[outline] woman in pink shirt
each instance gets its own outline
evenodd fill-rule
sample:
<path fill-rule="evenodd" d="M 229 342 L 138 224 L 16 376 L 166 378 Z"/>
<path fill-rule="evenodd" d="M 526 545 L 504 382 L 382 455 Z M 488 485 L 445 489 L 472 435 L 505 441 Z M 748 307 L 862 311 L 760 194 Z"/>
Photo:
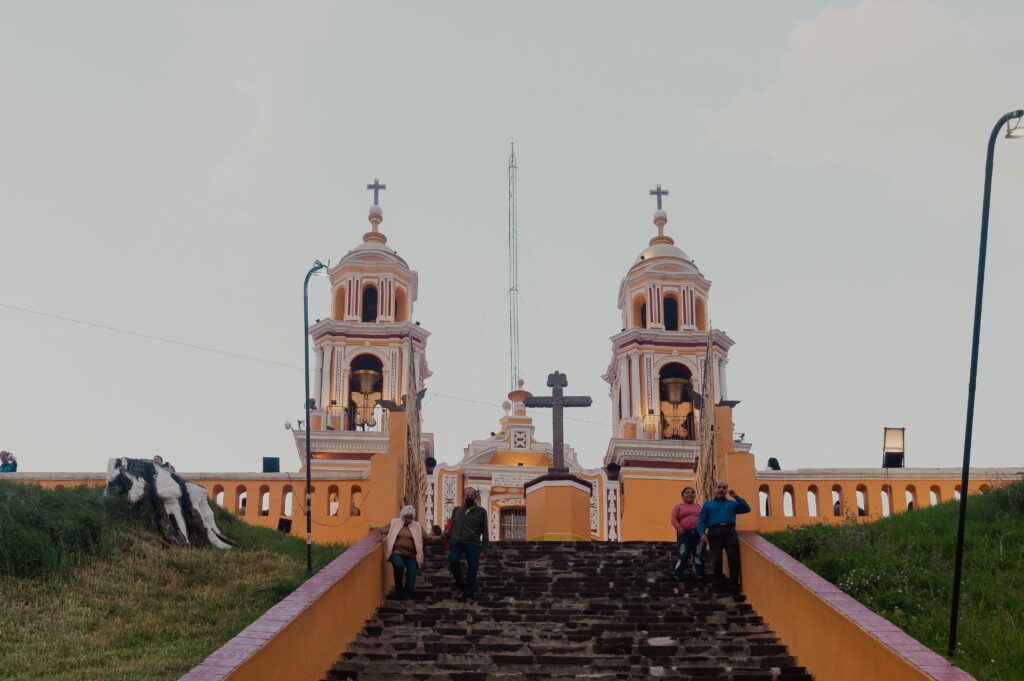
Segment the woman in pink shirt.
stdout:
<path fill-rule="evenodd" d="M 672 509 L 670 517 L 671 522 L 676 531 L 676 554 L 678 558 L 673 571 L 673 576 L 677 581 L 681 579 L 683 572 L 689 563 L 692 555 L 695 571 L 698 579 L 703 579 L 703 571 L 702 548 L 697 526 L 702 505 L 695 503 L 696 491 L 691 487 L 685 487 L 681 494 L 683 501 Z"/>

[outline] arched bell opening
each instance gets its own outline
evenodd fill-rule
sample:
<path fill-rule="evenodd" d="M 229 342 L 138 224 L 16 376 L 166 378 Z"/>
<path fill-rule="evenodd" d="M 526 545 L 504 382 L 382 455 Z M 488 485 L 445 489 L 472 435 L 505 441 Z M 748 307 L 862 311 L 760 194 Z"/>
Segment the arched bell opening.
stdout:
<path fill-rule="evenodd" d="M 676 298 L 671 295 L 665 295 L 664 300 L 664 315 L 663 315 L 665 330 L 670 331 L 679 331 L 679 304 Z"/>
<path fill-rule="evenodd" d="M 395 301 L 394 322 L 404 322 L 408 321 L 409 309 L 407 297 L 404 289 L 400 288 L 396 288 L 394 293 Z"/>
<path fill-rule="evenodd" d="M 381 423 L 381 409 L 376 402 L 382 398 L 383 377 L 382 362 L 373 355 L 358 355 L 350 364 L 349 399 L 349 407 L 347 414 L 346 430 L 370 430 L 379 431 Z"/>
<path fill-rule="evenodd" d="M 339 286 L 334 290 L 332 306 L 332 318 L 336 320 L 344 320 L 347 297 L 346 299 L 346 288 L 343 286 Z"/>
<path fill-rule="evenodd" d="M 632 319 L 631 328 L 647 328 L 647 309 L 645 296 L 641 294 L 635 297 L 632 304 Z"/>
<path fill-rule="evenodd" d="M 378 306 L 378 292 L 376 286 L 369 284 L 363 288 L 362 299 L 361 322 L 374 322 L 377 320 Z"/>
<path fill-rule="evenodd" d="M 659 393 L 661 417 L 661 439 L 692 440 L 696 439 L 694 411 L 691 394 L 692 390 L 692 374 L 686 366 L 675 362 L 664 365 L 659 372 Z"/>
<path fill-rule="evenodd" d="M 705 331 L 707 330 L 707 319 L 706 304 L 703 298 L 697 297 L 695 301 L 695 307 L 696 325 L 698 330 Z"/>

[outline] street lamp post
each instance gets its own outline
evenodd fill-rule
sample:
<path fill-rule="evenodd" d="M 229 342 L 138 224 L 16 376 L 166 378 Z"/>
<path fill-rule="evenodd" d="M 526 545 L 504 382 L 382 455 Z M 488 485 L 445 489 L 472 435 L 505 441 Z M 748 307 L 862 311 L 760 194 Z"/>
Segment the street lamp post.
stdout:
<path fill-rule="evenodd" d="M 996 123 L 989 138 L 985 171 L 983 202 L 973 335 L 963 460 L 955 557 L 952 601 L 948 645 L 948 656 L 952 657 L 955 653 L 964 539 L 968 493 L 970 459 L 972 440 L 976 384 L 987 246 L 989 214 L 994 153 L 996 141 L 1002 128 L 1012 120 L 1018 120 L 1024 117 L 1024 110 L 1017 110 L 1005 114 Z M 1016 138 L 1024 136 L 1024 129 L 1019 125 L 1008 130 L 1007 138 Z"/>
<path fill-rule="evenodd" d="M 305 460 L 306 478 L 305 501 L 306 531 L 307 559 L 307 577 L 313 574 L 312 559 L 311 530 L 311 470 L 310 413 L 311 409 L 310 398 L 309 356 L 308 321 L 308 283 L 313 274 L 326 266 L 317 259 L 305 277 L 303 288 L 304 320 L 304 349 L 305 371 Z"/>

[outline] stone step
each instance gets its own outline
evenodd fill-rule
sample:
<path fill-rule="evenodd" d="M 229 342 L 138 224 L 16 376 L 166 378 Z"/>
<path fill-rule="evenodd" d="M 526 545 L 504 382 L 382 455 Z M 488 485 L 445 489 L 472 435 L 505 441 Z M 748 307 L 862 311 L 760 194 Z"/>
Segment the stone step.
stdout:
<path fill-rule="evenodd" d="M 438 545 L 427 545 L 427 567 L 418 579 L 414 601 L 386 600 L 324 678 L 329 679 L 429 679 L 461 681 L 500 679 L 721 679 L 725 681 L 806 680 L 810 678 L 741 595 L 723 594 L 688 574 L 679 583 L 670 577 L 673 544 L 666 543 L 519 543 L 494 545 L 481 565 L 476 602 L 455 601 L 443 551 Z"/>

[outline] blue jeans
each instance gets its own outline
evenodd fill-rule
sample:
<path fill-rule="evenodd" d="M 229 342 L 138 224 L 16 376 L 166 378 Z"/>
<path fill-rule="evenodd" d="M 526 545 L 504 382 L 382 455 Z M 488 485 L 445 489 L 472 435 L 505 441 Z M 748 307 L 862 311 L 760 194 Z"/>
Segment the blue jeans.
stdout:
<path fill-rule="evenodd" d="M 699 534 L 695 530 L 677 533 L 676 551 L 678 558 L 673 573 L 677 579 L 681 578 L 692 557 L 696 575 L 701 579 L 704 574 L 703 555 L 704 551 Z"/>
<path fill-rule="evenodd" d="M 389 558 L 393 568 L 395 587 L 396 592 L 400 592 L 403 598 L 411 600 L 418 571 L 418 565 L 415 557 L 404 556 L 394 553 Z M 405 575 L 405 582 L 403 591 L 403 572 Z"/>
<path fill-rule="evenodd" d="M 451 571 L 454 578 L 456 587 L 462 589 L 466 596 L 472 598 L 475 594 L 476 579 L 479 565 L 480 545 L 453 541 L 451 547 L 448 558 Z M 465 553 L 467 568 L 467 575 L 464 583 L 462 578 L 461 557 Z"/>

